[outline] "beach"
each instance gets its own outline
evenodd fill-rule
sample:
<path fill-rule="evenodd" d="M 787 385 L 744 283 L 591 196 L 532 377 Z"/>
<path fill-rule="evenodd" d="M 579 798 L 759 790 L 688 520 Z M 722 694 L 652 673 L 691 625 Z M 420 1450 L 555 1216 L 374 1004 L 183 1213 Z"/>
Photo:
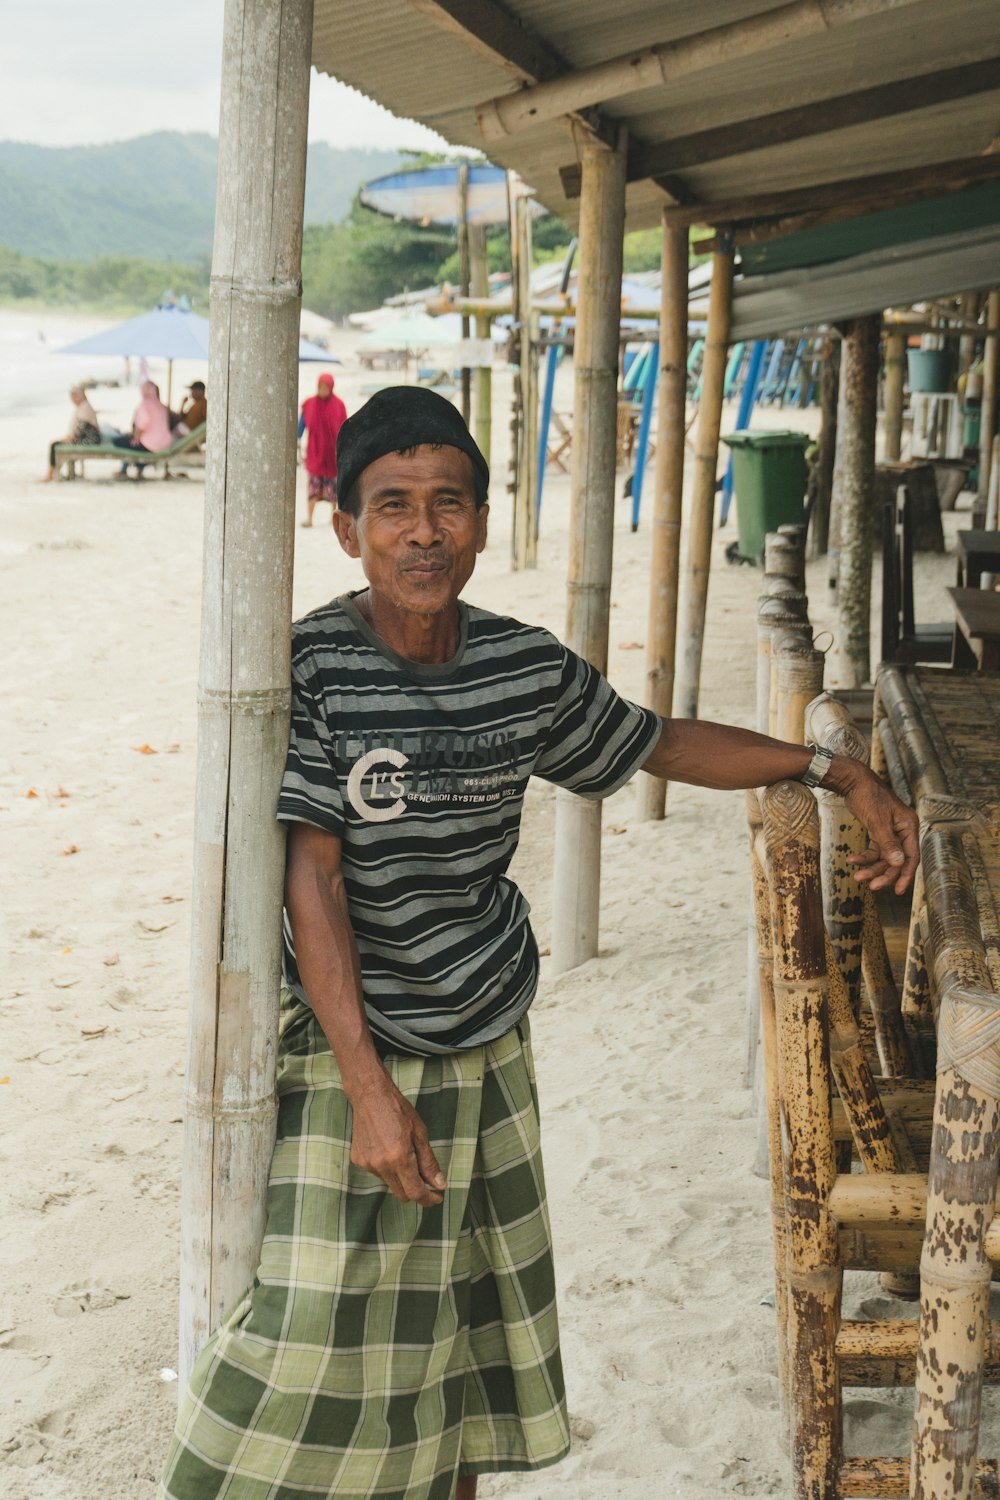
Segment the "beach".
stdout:
<path fill-rule="evenodd" d="M 0 572 L 5 720 L 0 799 L 6 856 L 0 872 L 6 963 L 0 982 L 0 1109 L 6 1208 L 0 1221 L 0 1496 L 5 1500 L 153 1500 L 177 1402 L 177 1283 L 204 475 L 117 483 L 107 462 L 84 481 L 38 486 L 47 444 L 67 429 L 71 380 L 121 378 L 121 361 L 76 360 L 49 352 L 103 320 L 0 312 Z M 574 1453 L 557 1469 L 482 1480 L 483 1500 L 632 1500 L 787 1495 L 789 1466 L 779 1441 L 768 1184 L 751 1174 L 756 1132 L 750 1095 L 742 1086 L 748 878 L 743 796 L 671 785 L 663 823 L 638 823 L 634 781 L 605 805 L 600 957 L 557 977 L 545 956 L 533 1021 Z M 537 570 L 512 574 L 505 460 L 511 377 L 495 380 L 491 540 L 465 593 L 470 602 L 563 632 L 568 541 L 569 478 L 547 474 Z M 715 536 L 701 707 L 703 716 L 753 726 L 758 569 L 725 564 L 734 521 Z M 609 678 L 619 693 L 644 700 L 651 482 L 635 534 L 625 499 L 617 503 Z M 554 789 L 532 784 L 513 874 L 528 896 L 542 954 L 549 946 Z M 294 614 L 361 584 L 359 568 L 339 550 L 322 505 L 313 530 L 296 529 Z M 858 1453 L 908 1453 L 912 1391 L 849 1394 L 849 1449 Z M 920 618 L 947 619 L 953 558 L 919 557 Z M 353 412 L 380 377 L 360 367 L 347 334 L 335 342 L 337 389 Z M 904 1315 L 874 1277 L 848 1276 L 844 1314 Z M 90 396 L 102 419 L 127 428 L 136 390 L 100 385 Z M 811 617 L 820 631 L 832 623 L 824 561 L 810 566 Z M 767 409 L 763 423 L 815 432 L 818 412 Z M 996 1454 L 1000 1427 L 991 1390 L 981 1455 Z M 177 363 L 173 400 L 205 366 Z M 570 412 L 571 370 L 562 368 L 555 407 Z M 314 390 L 317 366 L 302 366 L 301 395 Z M 969 517 L 944 515 L 948 538 Z M 301 468 L 296 521 L 306 513 Z"/>

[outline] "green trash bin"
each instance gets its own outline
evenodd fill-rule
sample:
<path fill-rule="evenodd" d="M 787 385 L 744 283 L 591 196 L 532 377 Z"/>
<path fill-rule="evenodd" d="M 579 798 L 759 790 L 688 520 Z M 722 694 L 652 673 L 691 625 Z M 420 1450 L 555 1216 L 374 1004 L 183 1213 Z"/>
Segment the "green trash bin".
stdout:
<path fill-rule="evenodd" d="M 746 560 L 757 562 L 762 558 L 766 534 L 785 524 L 801 524 L 805 519 L 804 504 L 807 481 L 806 451 L 812 440 L 806 433 L 788 431 L 751 431 L 743 429 L 722 439 L 732 450 L 734 492 L 736 497 L 738 532 L 737 554 Z"/>

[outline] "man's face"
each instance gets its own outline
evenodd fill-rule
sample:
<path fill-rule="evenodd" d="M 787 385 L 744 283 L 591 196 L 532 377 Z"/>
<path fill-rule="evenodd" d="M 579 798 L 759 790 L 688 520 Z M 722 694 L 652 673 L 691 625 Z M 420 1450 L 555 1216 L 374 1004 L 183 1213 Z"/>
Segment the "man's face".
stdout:
<path fill-rule="evenodd" d="M 359 558 L 372 592 L 402 611 L 427 616 L 451 609 L 474 569 L 476 557 L 486 544 L 488 506 L 476 509 L 473 467 L 469 456 L 455 447 L 420 445 L 406 454 L 387 454 L 363 470 L 357 485 L 360 510 L 358 517 L 336 510 L 334 522 L 339 540 L 348 555 Z"/>

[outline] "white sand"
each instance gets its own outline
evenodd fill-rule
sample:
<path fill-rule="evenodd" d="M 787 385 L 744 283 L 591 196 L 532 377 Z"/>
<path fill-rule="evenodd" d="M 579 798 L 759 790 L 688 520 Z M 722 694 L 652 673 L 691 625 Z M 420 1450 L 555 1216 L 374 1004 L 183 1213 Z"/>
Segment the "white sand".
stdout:
<path fill-rule="evenodd" d="M 6 1500 L 152 1500 L 178 1390 L 159 1373 L 175 1366 L 179 1198 L 203 481 L 37 485 L 46 442 L 66 429 L 70 379 L 120 370 L 120 363 L 54 358 L 47 347 L 94 324 L 0 313 L 0 602 L 4 631 L 5 756 L 0 770 L 6 963 L 0 982 L 0 1100 L 5 1207 L 0 1227 L 0 1495 Z M 606 806 L 601 957 L 566 976 L 544 975 L 534 1014 L 570 1405 L 577 1441 L 572 1457 L 548 1473 L 483 1481 L 482 1496 L 707 1500 L 788 1493 L 787 1464 L 779 1448 L 769 1238 L 766 1184 L 749 1174 L 755 1136 L 748 1094 L 741 1089 L 747 879 L 742 798 L 674 786 L 665 824 L 637 824 L 631 786 Z M 538 572 L 511 575 L 504 464 L 495 463 L 493 539 L 466 594 L 473 602 L 562 629 L 568 481 L 547 479 Z M 702 697 L 704 715 L 752 723 L 756 569 L 727 567 L 721 555 L 734 523 L 717 537 Z M 619 691 L 642 697 L 645 635 L 649 492 L 642 528 L 632 535 L 625 501 L 618 510 L 610 676 Z M 540 946 L 548 948 L 553 793 L 541 783 L 531 790 L 515 872 L 531 900 Z M 357 583 L 358 575 L 326 526 L 296 533 L 296 614 Z M 851 1445 L 857 1452 L 907 1451 L 909 1393 L 852 1397 Z M 126 426 L 135 391 L 97 391 L 101 416 Z M 874 1278 L 850 1278 L 849 1308 L 887 1306 Z M 370 376 L 348 360 L 337 385 L 353 411 Z M 509 384 L 500 379 L 494 431 L 505 440 Z M 826 586 L 820 568 L 811 582 L 814 618 L 823 623 Z M 951 579 L 949 560 L 921 561 L 938 590 Z M 814 424 L 815 413 L 773 413 L 773 425 Z M 174 388 L 203 372 L 179 365 Z M 923 614 L 946 618 L 940 593 Z"/>

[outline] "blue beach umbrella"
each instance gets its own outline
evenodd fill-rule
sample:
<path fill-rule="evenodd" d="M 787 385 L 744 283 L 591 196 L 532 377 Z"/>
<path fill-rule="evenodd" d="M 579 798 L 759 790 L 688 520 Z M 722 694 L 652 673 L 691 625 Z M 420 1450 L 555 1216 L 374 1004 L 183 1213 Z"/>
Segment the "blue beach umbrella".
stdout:
<path fill-rule="evenodd" d="M 210 320 L 175 304 L 166 304 L 54 351 L 63 354 L 156 358 L 165 359 L 168 365 L 167 402 L 169 406 L 172 384 L 172 366 L 175 359 L 208 360 Z M 340 364 L 326 349 L 300 338 L 299 360 Z"/>

